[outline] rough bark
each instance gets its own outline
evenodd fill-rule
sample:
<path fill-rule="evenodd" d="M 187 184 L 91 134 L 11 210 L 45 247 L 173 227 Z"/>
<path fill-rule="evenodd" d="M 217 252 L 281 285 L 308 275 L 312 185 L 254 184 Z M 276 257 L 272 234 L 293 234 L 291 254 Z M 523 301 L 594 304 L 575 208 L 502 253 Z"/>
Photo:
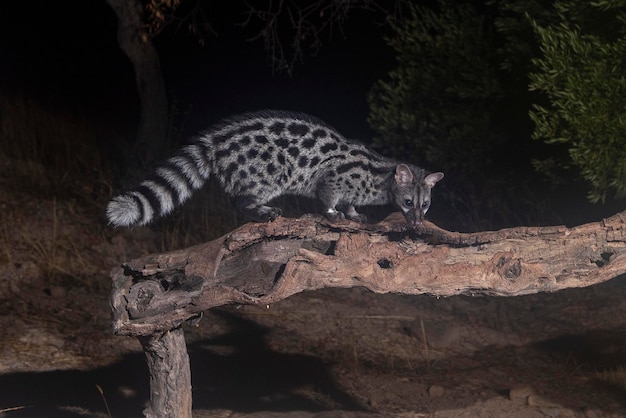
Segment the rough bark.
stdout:
<path fill-rule="evenodd" d="M 144 411 L 146 418 L 192 418 L 192 396 L 191 377 L 189 360 L 182 328 L 178 327 L 170 331 L 146 337 L 139 338 L 145 353 L 150 376 L 150 404 Z"/>
<path fill-rule="evenodd" d="M 134 70 L 136 83 L 140 104 L 140 119 L 138 127 L 136 144 L 137 156 L 142 162 L 153 161 L 161 157 L 166 150 L 168 115 L 167 97 L 158 54 L 151 41 L 150 35 L 146 29 L 143 6 L 141 0 L 105 0 L 114 11 L 118 21 L 118 29 L 117 36 L 120 47 L 130 60 Z"/>
<path fill-rule="evenodd" d="M 129 262 L 112 271 L 113 283 L 112 300 L 115 332 L 123 335 L 146 336 L 178 328 L 184 321 L 198 317 L 203 310 L 227 304 L 270 304 L 299 292 L 327 287 L 364 287 L 376 293 L 429 294 L 440 297 L 461 294 L 484 294 L 512 296 L 587 286 L 608 280 L 626 273 L 626 212 L 604 220 L 575 227 L 523 227 L 475 233 L 461 233 L 445 231 L 428 222 L 415 230 L 406 229 L 402 218 L 396 214 L 379 224 L 363 226 L 350 222 L 340 225 L 332 225 L 322 218 L 279 219 L 271 223 L 250 223 L 214 241 L 170 253 L 149 255 Z"/>

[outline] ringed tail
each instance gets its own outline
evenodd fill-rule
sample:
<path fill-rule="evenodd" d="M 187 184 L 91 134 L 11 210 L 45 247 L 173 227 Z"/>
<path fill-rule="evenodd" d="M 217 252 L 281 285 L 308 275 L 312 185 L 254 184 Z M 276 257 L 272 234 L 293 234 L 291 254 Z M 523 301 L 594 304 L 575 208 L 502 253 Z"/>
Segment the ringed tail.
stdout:
<path fill-rule="evenodd" d="M 137 186 L 126 192 L 116 196 L 107 204 L 106 215 L 110 224 L 117 227 L 139 226 L 148 224 L 156 218 L 163 216 L 171 212 L 176 206 L 180 205 L 190 198 L 194 191 L 202 187 L 210 176 L 213 158 L 210 144 L 206 137 L 190 145 L 185 146 L 174 156 L 168 159 L 155 170 L 152 176 L 142 182 Z"/>

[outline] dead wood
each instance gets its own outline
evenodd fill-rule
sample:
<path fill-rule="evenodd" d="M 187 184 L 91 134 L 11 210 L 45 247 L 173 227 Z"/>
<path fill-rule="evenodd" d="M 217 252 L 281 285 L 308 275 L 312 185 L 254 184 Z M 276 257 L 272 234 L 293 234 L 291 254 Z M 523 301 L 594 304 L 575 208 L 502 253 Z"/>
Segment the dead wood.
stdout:
<path fill-rule="evenodd" d="M 150 403 L 144 411 L 145 418 L 156 418 L 171 417 L 184 418 L 192 416 L 192 395 L 190 366 L 183 329 L 179 327 L 173 330 L 147 337 L 139 338 L 146 356 L 146 360 L 150 374 Z"/>
<path fill-rule="evenodd" d="M 162 254 L 153 254 L 133 260 L 112 271 L 113 285 L 111 300 L 114 316 L 114 332 L 122 335 L 149 336 L 176 329 L 185 321 L 199 316 L 204 310 L 227 304 L 270 304 L 299 292 L 327 287 L 364 287 L 375 293 L 428 294 L 440 297 L 462 294 L 487 294 L 501 296 L 512 296 L 587 286 L 608 280 L 626 273 L 626 211 L 608 219 L 575 227 L 524 227 L 473 233 L 448 232 L 427 222 L 415 230 L 406 229 L 402 218 L 397 213 L 377 225 L 360 225 L 349 222 L 339 225 L 331 224 L 321 217 L 281 218 L 271 223 L 250 223 L 216 240 L 186 249 Z"/>

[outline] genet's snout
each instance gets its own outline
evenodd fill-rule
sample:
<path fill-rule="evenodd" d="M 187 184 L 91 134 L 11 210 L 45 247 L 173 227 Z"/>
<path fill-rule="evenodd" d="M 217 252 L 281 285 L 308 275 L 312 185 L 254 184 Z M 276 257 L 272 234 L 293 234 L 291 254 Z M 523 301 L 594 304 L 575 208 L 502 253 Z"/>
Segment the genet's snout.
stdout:
<path fill-rule="evenodd" d="M 410 211 L 404 213 L 408 225 L 412 227 L 418 226 L 422 224 L 424 219 L 424 214 L 420 211 Z"/>

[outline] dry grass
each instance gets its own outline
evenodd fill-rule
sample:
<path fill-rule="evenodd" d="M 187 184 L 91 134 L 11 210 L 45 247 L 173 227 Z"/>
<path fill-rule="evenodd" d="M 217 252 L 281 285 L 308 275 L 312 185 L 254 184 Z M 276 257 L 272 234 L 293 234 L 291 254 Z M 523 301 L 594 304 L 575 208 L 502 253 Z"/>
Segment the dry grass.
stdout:
<path fill-rule="evenodd" d="M 36 264 L 39 273 L 48 280 L 65 283 L 68 279 L 73 286 L 79 282 L 83 284 L 101 262 L 94 259 L 87 247 L 101 237 L 92 233 L 101 229 L 94 222 L 110 194 L 110 177 L 98 143 L 110 130 L 96 119 L 64 107 L 18 95 L 14 96 L 0 96 L 0 188 L 7 197 L 0 206 L 0 262 L 8 266 L 19 266 L 25 263 Z"/>
<path fill-rule="evenodd" d="M 597 373 L 597 378 L 614 386 L 622 390 L 626 390 L 626 366 L 621 365 L 611 369 Z"/>
<path fill-rule="evenodd" d="M 87 194 L 92 198 L 94 193 L 105 194 L 110 183 L 107 168 L 97 144 L 104 143 L 102 137 L 111 131 L 83 114 L 52 104 L 47 104 L 25 97 L 17 95 L 12 97 L 0 96 L 0 170 L 11 174 L 11 184 L 24 190 L 30 191 L 40 197 L 83 196 Z"/>
<path fill-rule="evenodd" d="M 60 233 L 57 205 L 56 200 L 52 200 L 49 229 L 42 234 L 36 237 L 21 231 L 21 237 L 27 244 L 30 249 L 29 253 L 32 259 L 46 277 L 64 276 L 73 278 L 79 281 L 84 274 L 92 271 L 91 263 L 85 259 L 81 246 L 71 234 L 64 233 Z"/>

